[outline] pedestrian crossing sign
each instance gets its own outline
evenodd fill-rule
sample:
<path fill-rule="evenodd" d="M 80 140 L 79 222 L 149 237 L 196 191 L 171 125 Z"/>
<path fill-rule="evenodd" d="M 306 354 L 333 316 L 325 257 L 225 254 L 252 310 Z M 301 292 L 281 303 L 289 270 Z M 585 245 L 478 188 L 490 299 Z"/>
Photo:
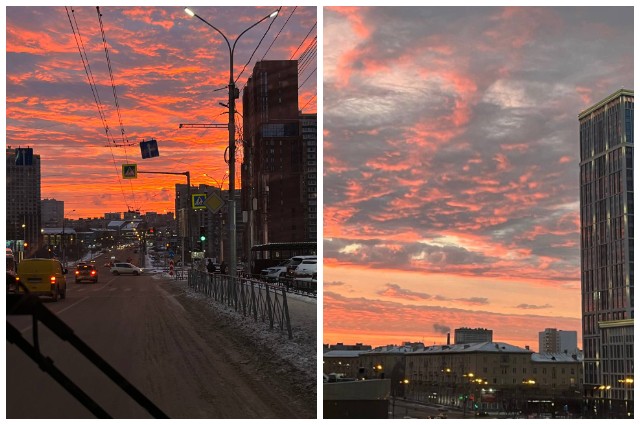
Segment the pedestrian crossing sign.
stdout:
<path fill-rule="evenodd" d="M 130 179 L 137 178 L 137 164 L 122 164 L 122 175 L 124 179 Z"/>
<path fill-rule="evenodd" d="M 192 208 L 195 209 L 205 209 L 207 208 L 205 203 L 207 195 L 205 194 L 192 194 Z"/>

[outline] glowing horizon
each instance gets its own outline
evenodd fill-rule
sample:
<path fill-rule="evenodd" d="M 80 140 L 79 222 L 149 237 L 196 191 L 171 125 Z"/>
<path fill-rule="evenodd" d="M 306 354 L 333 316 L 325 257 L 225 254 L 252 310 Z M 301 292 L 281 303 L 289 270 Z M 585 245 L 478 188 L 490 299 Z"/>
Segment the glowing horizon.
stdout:
<path fill-rule="evenodd" d="M 179 124 L 200 123 L 228 123 L 227 109 L 218 103 L 228 103 L 229 51 L 221 36 L 201 22 L 186 15 L 182 7 L 100 7 L 121 116 L 116 109 L 96 7 L 65 7 L 13 7 L 7 7 L 7 52 L 6 146 L 32 147 L 41 158 L 41 197 L 64 201 L 68 219 L 102 216 L 106 212 L 124 212 L 129 209 L 161 212 L 174 210 L 175 184 L 186 184 L 186 178 L 179 176 L 140 174 L 137 179 L 121 179 L 121 163 L 137 163 L 139 171 L 191 172 L 191 185 L 218 185 L 228 168 L 223 156 L 228 145 L 228 129 L 179 129 Z M 305 38 L 316 22 L 316 7 L 283 7 L 277 18 L 263 22 L 243 35 L 235 49 L 234 72 L 238 88 L 242 90 L 257 60 L 298 59 L 305 50 L 313 47 L 315 29 Z M 217 25 L 231 39 L 272 11 L 273 7 L 199 7 L 193 8 L 202 17 Z M 310 78 L 302 85 L 317 63 L 311 54 L 299 77 L 298 107 L 309 113 L 316 113 L 316 78 Z M 107 137 L 69 19 L 77 25 L 110 133 Z M 138 142 L 153 139 L 158 141 L 160 157 L 142 160 Z M 241 149 L 236 158 L 236 188 L 240 188 Z M 242 92 L 236 104 L 241 131 Z M 266 37 L 244 70 L 265 31 Z M 276 35 L 290 16 L 289 21 L 276 39 Z"/>

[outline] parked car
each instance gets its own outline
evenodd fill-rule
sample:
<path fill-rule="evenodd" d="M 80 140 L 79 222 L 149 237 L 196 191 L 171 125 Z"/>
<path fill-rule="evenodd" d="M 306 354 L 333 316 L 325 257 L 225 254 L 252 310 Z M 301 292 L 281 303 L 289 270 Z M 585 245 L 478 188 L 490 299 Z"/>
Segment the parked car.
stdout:
<path fill-rule="evenodd" d="M 32 258 L 23 260 L 18 264 L 17 271 L 18 279 L 32 294 L 39 295 L 51 296 L 54 302 L 66 297 L 66 277 L 67 271 L 57 259 Z"/>
<path fill-rule="evenodd" d="M 96 265 L 83 263 L 77 266 L 75 273 L 75 283 L 78 283 L 82 281 L 89 281 L 94 283 L 98 283 L 98 272 L 95 266 Z"/>
<path fill-rule="evenodd" d="M 302 260 L 302 262 L 298 264 L 298 266 L 293 270 L 294 278 L 300 278 L 311 277 L 317 270 L 317 260 L 314 256 L 314 258 L 310 258 Z"/>
<path fill-rule="evenodd" d="M 281 278 L 286 276 L 286 267 L 288 260 L 284 262 L 277 266 L 270 267 L 261 271 L 261 279 L 262 279 L 268 282 L 277 282 Z"/>
<path fill-rule="evenodd" d="M 300 263 L 304 260 L 317 260 L 317 255 L 302 255 L 300 256 L 296 256 L 291 258 L 288 263 L 286 267 L 287 267 L 286 272 L 286 277 L 290 278 L 294 278 L 294 271 Z"/>
<path fill-rule="evenodd" d="M 111 268 L 111 273 L 115 275 L 128 274 L 139 275 L 143 273 L 143 269 L 140 268 L 130 263 L 115 262 Z"/>

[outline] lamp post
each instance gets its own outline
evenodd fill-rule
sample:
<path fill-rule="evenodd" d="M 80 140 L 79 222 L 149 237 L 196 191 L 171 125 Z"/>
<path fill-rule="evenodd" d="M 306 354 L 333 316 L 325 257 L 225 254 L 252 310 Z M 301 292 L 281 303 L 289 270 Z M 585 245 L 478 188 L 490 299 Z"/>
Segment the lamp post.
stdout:
<path fill-rule="evenodd" d="M 185 11 L 189 16 L 197 18 L 220 34 L 226 42 L 229 50 L 229 101 L 228 105 L 229 109 L 229 120 L 228 124 L 229 138 L 229 158 L 228 162 L 229 168 L 229 195 L 228 204 L 229 244 L 229 262 L 230 276 L 236 277 L 236 223 L 235 216 L 236 212 L 235 203 L 235 99 L 239 97 L 239 91 L 235 86 L 233 67 L 233 57 L 236 45 L 239 39 L 248 31 L 267 19 L 276 17 L 279 11 L 275 11 L 261 19 L 240 33 L 234 41 L 233 46 L 223 32 L 211 24 L 187 7 L 186 6 Z"/>

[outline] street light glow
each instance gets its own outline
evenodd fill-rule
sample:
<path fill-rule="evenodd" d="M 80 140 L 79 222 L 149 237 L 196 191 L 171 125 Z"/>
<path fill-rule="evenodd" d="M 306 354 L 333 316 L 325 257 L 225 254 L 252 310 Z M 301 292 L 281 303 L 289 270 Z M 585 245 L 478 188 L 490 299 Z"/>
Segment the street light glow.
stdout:
<path fill-rule="evenodd" d="M 194 17 L 195 15 L 195 14 L 192 10 L 187 7 L 185 7 L 185 11 L 190 17 Z"/>

